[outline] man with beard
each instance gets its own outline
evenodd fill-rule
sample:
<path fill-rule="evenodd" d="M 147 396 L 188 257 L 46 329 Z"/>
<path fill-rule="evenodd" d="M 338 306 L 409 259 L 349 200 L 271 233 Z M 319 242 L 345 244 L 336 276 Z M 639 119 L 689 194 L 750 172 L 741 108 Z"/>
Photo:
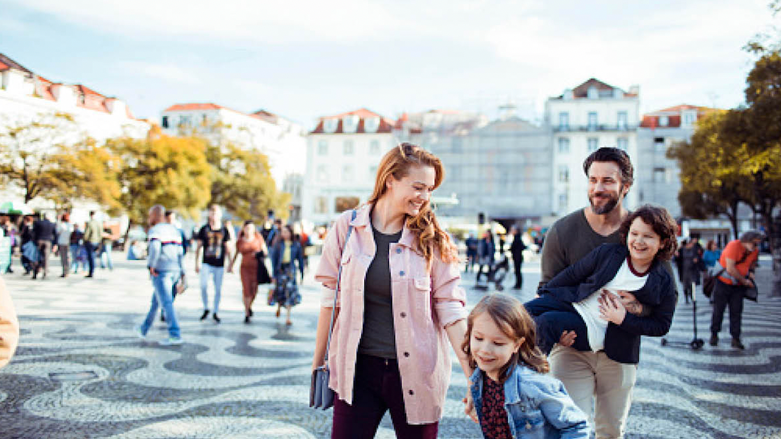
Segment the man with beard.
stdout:
<path fill-rule="evenodd" d="M 621 243 L 619 227 L 629 213 L 622 203 L 633 182 L 633 167 L 627 153 L 620 149 L 604 147 L 592 153 L 584 162 L 583 167 L 588 179 L 588 197 L 590 206 L 577 210 L 558 220 L 548 231 L 544 244 L 541 261 L 542 266 L 541 287 L 563 270 L 581 259 L 597 247 L 606 243 Z M 550 354 L 549 359 L 552 375 L 562 381 L 573 400 L 590 418 L 597 439 L 623 437 L 624 427 L 631 403 L 631 391 L 635 383 L 637 365 L 619 363 L 607 357 L 604 351 L 578 351 L 570 347 L 574 341 L 574 332 L 565 332 Z M 651 309 L 642 309 L 641 315 L 648 315 Z M 673 274 L 668 261 L 666 268 Z M 595 410 L 592 416 L 592 406 Z"/>

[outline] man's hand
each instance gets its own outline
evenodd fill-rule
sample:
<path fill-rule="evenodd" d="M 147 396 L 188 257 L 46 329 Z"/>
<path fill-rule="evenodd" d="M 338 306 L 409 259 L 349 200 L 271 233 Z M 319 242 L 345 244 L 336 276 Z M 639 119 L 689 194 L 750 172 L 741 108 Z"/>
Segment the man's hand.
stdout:
<path fill-rule="evenodd" d="M 604 320 L 611 322 L 619 326 L 623 321 L 626 315 L 627 310 L 626 309 L 616 296 L 609 293 L 604 293 L 599 297 L 600 307 L 599 305 L 600 313 L 600 317 Z"/>
<path fill-rule="evenodd" d="M 149 271 L 151 275 L 151 276 L 156 277 L 158 276 L 158 272 L 152 267 L 149 267 Z"/>
<path fill-rule="evenodd" d="M 563 331 L 559 341 L 558 340 L 558 344 L 563 345 L 561 346 L 569 347 L 573 345 L 576 339 L 577 335 L 575 331 Z"/>
<path fill-rule="evenodd" d="M 477 417 L 473 399 L 472 398 L 471 392 L 468 387 L 467 391 L 467 395 L 461 400 L 466 405 L 464 413 L 472 419 L 472 421 L 479 424 L 479 421 Z"/>
<path fill-rule="evenodd" d="M 643 306 L 636 298 L 633 294 L 627 291 L 623 290 L 619 290 L 618 293 L 619 299 L 622 305 L 626 308 L 627 312 L 631 313 L 640 316 L 643 310 Z M 603 294 L 605 294 L 605 290 L 603 290 Z"/>
<path fill-rule="evenodd" d="M 199 264 L 196 264 L 195 267 L 195 272 L 198 273 L 200 272 L 200 268 Z"/>

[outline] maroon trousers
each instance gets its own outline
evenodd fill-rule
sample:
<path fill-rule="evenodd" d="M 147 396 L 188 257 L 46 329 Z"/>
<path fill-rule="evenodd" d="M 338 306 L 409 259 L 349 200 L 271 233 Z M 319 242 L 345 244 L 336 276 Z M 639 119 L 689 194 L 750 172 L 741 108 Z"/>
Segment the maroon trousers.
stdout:
<path fill-rule="evenodd" d="M 334 405 L 332 439 L 369 439 L 374 437 L 385 412 L 389 410 L 397 438 L 422 439 L 433 439 L 437 437 L 438 422 L 421 425 L 412 425 L 407 422 L 403 398 L 401 380 L 397 361 L 359 354 L 357 358 L 355 374 L 353 404 L 349 405 L 336 395 Z"/>

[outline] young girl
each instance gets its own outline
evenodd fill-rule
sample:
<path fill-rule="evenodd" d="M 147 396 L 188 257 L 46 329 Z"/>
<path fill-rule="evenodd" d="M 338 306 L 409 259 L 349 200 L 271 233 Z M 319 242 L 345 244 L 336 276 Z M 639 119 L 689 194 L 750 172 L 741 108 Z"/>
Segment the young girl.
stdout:
<path fill-rule="evenodd" d="M 609 358 L 622 363 L 635 364 L 639 361 L 639 343 L 641 335 L 661 336 L 667 333 L 671 324 L 676 301 L 673 278 L 660 262 L 671 259 L 677 245 L 675 235 L 677 225 L 665 208 L 644 205 L 627 216 L 620 228 L 622 244 L 605 244 L 595 249 L 581 260 L 561 272 L 538 291 L 539 297 L 525 304 L 538 326 L 539 337 L 538 341 L 543 352 L 548 353 L 561 336 L 563 331 L 574 331 L 576 336 L 573 348 L 583 351 L 604 351 Z"/>
<path fill-rule="evenodd" d="M 561 382 L 545 374 L 549 371 L 548 362 L 535 344 L 535 324 L 519 301 L 509 296 L 494 294 L 484 297 L 472 310 L 467 320 L 467 332 L 462 347 L 475 371 L 471 378 L 471 392 L 475 409 L 485 438 L 588 438 L 589 432 L 586 416 L 571 400 Z"/>

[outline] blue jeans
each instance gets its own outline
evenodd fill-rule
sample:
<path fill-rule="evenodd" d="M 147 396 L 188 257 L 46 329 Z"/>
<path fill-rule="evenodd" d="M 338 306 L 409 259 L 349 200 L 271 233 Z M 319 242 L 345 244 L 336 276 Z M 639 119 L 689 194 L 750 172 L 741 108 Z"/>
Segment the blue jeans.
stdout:
<path fill-rule="evenodd" d="M 182 274 L 178 271 L 159 271 L 157 276 L 152 277 L 154 289 L 150 308 L 145 320 L 141 326 L 141 333 L 146 334 L 153 323 L 159 306 L 163 308 L 168 326 L 169 337 L 180 338 L 180 330 L 173 306 L 173 300 L 172 293 L 174 284 Z"/>
<path fill-rule="evenodd" d="M 204 310 L 208 310 L 208 283 L 210 276 L 212 279 L 214 284 L 215 290 L 213 314 L 218 314 L 221 295 L 221 290 L 224 271 L 224 267 L 216 267 L 203 262 L 200 269 L 200 275 L 201 293 Z"/>
<path fill-rule="evenodd" d="M 95 266 L 95 249 L 98 244 L 92 243 L 88 241 L 84 241 L 84 245 L 87 255 L 87 262 L 89 269 L 89 275 L 92 276 L 94 272 Z"/>
<path fill-rule="evenodd" d="M 99 258 L 101 269 L 105 269 L 107 265 L 110 270 L 113 270 L 113 263 L 111 253 L 111 249 L 101 245 L 101 249 L 99 254 Z M 104 255 L 105 257 L 105 263 L 104 260 Z"/>
<path fill-rule="evenodd" d="M 541 350 L 547 355 L 559 340 L 563 331 L 574 331 L 577 335 L 572 348 L 582 351 L 590 351 L 587 327 L 582 318 L 572 304 L 560 301 L 548 293 L 523 304 L 537 325 L 537 343 Z"/>

